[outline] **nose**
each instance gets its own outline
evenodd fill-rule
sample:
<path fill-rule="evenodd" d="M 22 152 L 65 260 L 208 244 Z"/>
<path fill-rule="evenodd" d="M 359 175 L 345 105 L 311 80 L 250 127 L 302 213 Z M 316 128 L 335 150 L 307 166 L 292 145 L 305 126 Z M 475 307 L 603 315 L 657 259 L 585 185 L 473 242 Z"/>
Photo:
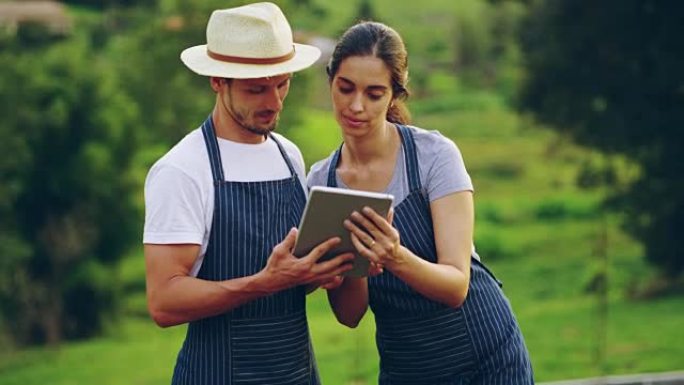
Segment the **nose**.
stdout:
<path fill-rule="evenodd" d="M 364 108 L 363 106 L 362 95 L 361 93 L 355 93 L 352 97 L 349 107 L 352 112 L 362 112 Z"/>
<path fill-rule="evenodd" d="M 265 105 L 267 109 L 272 110 L 278 112 L 282 109 L 284 97 L 281 94 L 277 88 L 273 88 L 271 92 L 270 91 L 266 97 Z"/>

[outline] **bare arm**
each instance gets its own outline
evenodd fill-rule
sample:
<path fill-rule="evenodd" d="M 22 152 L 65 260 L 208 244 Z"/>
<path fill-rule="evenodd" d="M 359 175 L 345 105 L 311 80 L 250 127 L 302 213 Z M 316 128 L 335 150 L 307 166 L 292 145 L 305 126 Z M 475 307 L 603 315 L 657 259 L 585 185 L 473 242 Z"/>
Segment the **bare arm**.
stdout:
<path fill-rule="evenodd" d="M 247 302 L 291 287 L 329 278 L 340 274 L 350 268 L 346 262 L 351 258 L 352 254 L 344 254 L 328 261 L 317 263 L 318 259 L 328 250 L 339 242 L 338 238 L 331 239 L 318 246 L 302 259 L 290 254 L 296 235 L 294 228 L 279 245 L 274 248 L 265 268 L 255 275 L 222 281 L 208 281 L 190 276 L 190 271 L 200 251 L 200 246 L 187 244 L 171 245 L 146 244 L 144 249 L 146 262 L 147 297 L 150 314 L 157 324 L 163 327 L 175 325 L 227 312 Z"/>
<path fill-rule="evenodd" d="M 329 303 L 339 323 L 349 327 L 355 328 L 366 313 L 368 306 L 368 279 L 365 277 L 349 277 L 345 278 L 340 278 L 343 282 L 335 284 L 328 288 L 327 294 Z M 375 276 L 380 274 L 384 271 L 382 265 L 371 262 L 368 273 L 369 276 Z M 391 208 L 387 219 L 387 223 L 392 223 L 394 211 Z M 352 231 L 351 236 L 352 241 L 355 245 L 361 243 Z"/>
<path fill-rule="evenodd" d="M 460 307 L 467 296 L 470 274 L 470 257 L 472 245 L 474 214 L 472 192 L 464 191 L 446 196 L 430 203 L 437 255 L 437 263 L 431 263 L 417 256 L 399 243 L 399 234 L 384 218 L 369 209 L 352 215 L 352 221 L 348 221 L 346 225 L 357 237 L 356 246 L 360 253 L 374 262 L 382 265 L 417 291 L 426 297 L 453 307 Z M 364 232 L 360 227 L 366 228 L 368 233 Z"/>
<path fill-rule="evenodd" d="M 356 327 L 367 311 L 368 303 L 368 293 L 367 278 L 358 278 L 347 277 L 343 281 L 337 288 L 327 290 L 328 300 L 338 322 L 344 325 L 352 328 Z"/>

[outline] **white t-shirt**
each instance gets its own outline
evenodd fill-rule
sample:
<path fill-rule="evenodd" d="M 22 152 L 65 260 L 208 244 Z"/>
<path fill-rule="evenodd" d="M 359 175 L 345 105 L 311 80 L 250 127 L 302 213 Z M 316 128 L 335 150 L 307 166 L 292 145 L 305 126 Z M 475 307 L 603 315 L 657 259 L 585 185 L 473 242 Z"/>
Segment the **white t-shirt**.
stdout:
<path fill-rule="evenodd" d="M 145 218 L 143 244 L 201 244 L 200 254 L 191 272 L 194 277 L 199 270 L 208 244 L 213 217 L 214 203 L 214 187 L 209 159 L 201 128 L 197 128 L 187 135 L 153 165 L 147 176 L 145 184 Z M 284 179 L 291 176 L 289 169 L 274 140 L 270 138 L 259 144 L 245 144 L 218 138 L 225 181 L 263 181 Z M 286 151 L 305 191 L 306 186 L 303 157 L 296 145 L 282 136 L 274 133 Z"/>

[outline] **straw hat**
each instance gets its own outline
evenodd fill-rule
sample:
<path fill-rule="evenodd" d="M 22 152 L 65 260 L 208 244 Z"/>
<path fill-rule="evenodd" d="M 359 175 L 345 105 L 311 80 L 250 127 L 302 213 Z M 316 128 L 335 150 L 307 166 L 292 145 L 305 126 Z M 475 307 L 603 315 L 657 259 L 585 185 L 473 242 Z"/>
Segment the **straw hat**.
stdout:
<path fill-rule="evenodd" d="M 298 71 L 310 66 L 320 57 L 320 50 L 313 46 L 294 43 L 290 26 L 282 11 L 274 3 L 262 2 L 229 9 L 217 10 L 212 13 L 207 26 L 207 44 L 192 47 L 184 50 L 181 54 L 181 59 L 188 68 L 201 75 L 207 76 L 242 79 L 268 77 Z"/>

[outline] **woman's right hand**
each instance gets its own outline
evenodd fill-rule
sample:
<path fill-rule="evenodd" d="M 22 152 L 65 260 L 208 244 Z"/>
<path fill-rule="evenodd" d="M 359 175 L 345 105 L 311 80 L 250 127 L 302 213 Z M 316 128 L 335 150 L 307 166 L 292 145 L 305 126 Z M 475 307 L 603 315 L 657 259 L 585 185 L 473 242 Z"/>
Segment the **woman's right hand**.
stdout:
<path fill-rule="evenodd" d="M 344 225 L 346 229 L 350 231 L 352 242 L 358 253 L 368 259 L 371 263 L 375 263 L 376 267 L 386 268 L 391 268 L 395 265 L 405 262 L 406 255 L 402 251 L 399 232 L 392 226 L 391 222 L 393 218 L 393 212 L 391 209 L 386 219 L 370 208 L 366 207 L 359 212 L 353 212 L 349 219 L 345 220 Z"/>

